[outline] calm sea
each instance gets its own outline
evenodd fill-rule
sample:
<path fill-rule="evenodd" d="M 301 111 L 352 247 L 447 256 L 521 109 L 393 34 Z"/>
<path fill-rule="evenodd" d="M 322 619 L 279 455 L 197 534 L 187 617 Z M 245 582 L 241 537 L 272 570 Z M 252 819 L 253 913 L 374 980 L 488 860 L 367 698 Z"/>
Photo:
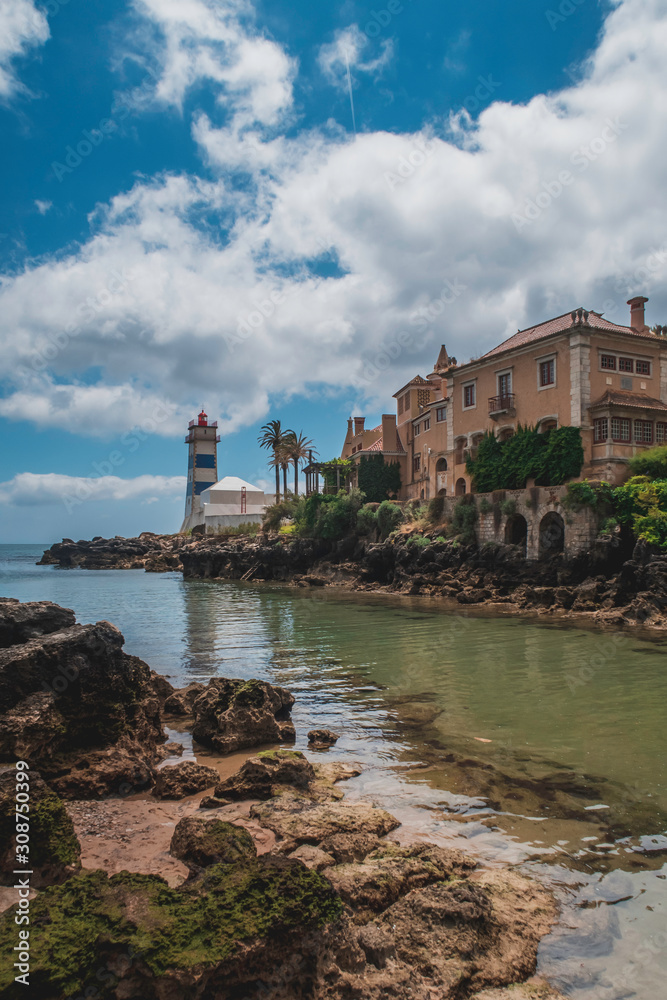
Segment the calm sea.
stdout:
<path fill-rule="evenodd" d="M 550 882 L 564 903 L 563 921 L 540 949 L 540 967 L 566 994 L 598 1000 L 653 999 L 663 994 L 667 971 L 666 876 L 667 838 L 661 817 L 667 813 L 667 642 L 660 638 L 573 627 L 555 620 L 457 614 L 428 599 L 362 595 L 333 591 L 305 591 L 270 585 L 184 581 L 179 574 L 147 574 L 142 571 L 84 571 L 35 566 L 45 546 L 0 546 L 0 595 L 26 600 L 50 600 L 75 610 L 79 622 L 111 621 L 124 632 L 127 648 L 178 685 L 215 676 L 259 677 L 290 688 L 297 698 L 293 715 L 300 749 L 306 746 L 306 732 L 315 726 L 332 728 L 342 735 L 331 755 L 362 762 L 365 773 L 348 784 L 349 796 L 374 800 L 400 816 L 407 834 L 469 849 L 488 861 L 513 863 Z M 570 817 L 550 805 L 555 786 L 573 787 L 590 821 Z M 599 818 L 609 807 L 627 817 L 629 835 L 613 843 L 604 842 Z M 477 769 L 486 782 L 491 765 L 495 770 L 494 794 L 479 798 L 471 778 Z"/>

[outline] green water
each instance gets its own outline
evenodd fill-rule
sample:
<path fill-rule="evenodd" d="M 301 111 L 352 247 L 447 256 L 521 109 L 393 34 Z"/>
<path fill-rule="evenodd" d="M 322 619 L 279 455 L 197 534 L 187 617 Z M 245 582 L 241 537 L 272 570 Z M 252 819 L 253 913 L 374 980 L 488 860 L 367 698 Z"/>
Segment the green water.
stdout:
<path fill-rule="evenodd" d="M 297 697 L 294 713 L 299 748 L 306 748 L 306 732 L 315 726 L 332 728 L 342 735 L 331 755 L 362 762 L 365 772 L 347 785 L 350 797 L 373 799 L 400 816 L 403 836 L 429 838 L 475 851 L 482 859 L 520 864 L 556 886 L 568 916 L 541 949 L 540 965 L 568 994 L 605 1000 L 660 996 L 667 967 L 667 939 L 658 947 L 664 922 L 667 795 L 666 770 L 667 642 L 659 637 L 573 627 L 557 620 L 486 616 L 483 609 L 460 615 L 430 600 L 215 582 L 184 582 L 178 574 L 153 575 L 137 571 L 67 571 L 34 565 L 40 547 L 0 547 L 0 594 L 26 600 L 49 599 L 73 608 L 81 622 L 110 619 L 124 631 L 127 648 L 178 684 L 215 675 L 258 677 L 289 687 Z M 642 942 L 656 945 L 656 953 L 642 951 Z"/>

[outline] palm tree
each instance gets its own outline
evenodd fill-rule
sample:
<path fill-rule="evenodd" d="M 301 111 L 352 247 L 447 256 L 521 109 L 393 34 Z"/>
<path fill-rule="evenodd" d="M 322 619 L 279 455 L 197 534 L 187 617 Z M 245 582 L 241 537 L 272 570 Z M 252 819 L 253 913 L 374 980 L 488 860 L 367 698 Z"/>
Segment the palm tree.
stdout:
<path fill-rule="evenodd" d="M 291 461 L 294 465 L 294 494 L 298 497 L 298 484 L 299 462 L 308 458 L 310 453 L 313 449 L 313 443 L 301 432 L 297 435 L 294 431 L 286 436 L 285 449 Z"/>
<path fill-rule="evenodd" d="M 279 451 L 284 447 L 285 439 L 294 433 L 292 430 L 283 430 L 279 420 L 271 420 L 261 428 L 261 433 L 258 439 L 259 446 L 273 452 L 273 459 L 270 463 L 271 467 L 275 467 L 276 485 L 276 504 L 280 499 L 280 469 L 283 463 L 279 458 Z"/>

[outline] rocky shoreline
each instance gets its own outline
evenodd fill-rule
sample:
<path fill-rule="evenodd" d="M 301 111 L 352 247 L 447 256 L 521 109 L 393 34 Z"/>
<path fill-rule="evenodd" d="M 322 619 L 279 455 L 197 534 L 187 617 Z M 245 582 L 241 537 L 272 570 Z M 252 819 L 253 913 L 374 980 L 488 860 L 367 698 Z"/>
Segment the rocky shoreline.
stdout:
<path fill-rule="evenodd" d="M 345 801 L 340 784 L 359 770 L 351 763 L 316 764 L 284 745 L 294 740 L 291 693 L 261 681 L 216 679 L 177 690 L 139 659 L 123 652 L 123 636 L 109 622 L 78 626 L 72 612 L 46 602 L 29 604 L 0 600 L 0 755 L 0 817 L 3 845 L 12 842 L 16 759 L 30 764 L 33 897 L 31 901 L 31 988 L 35 997 L 176 998 L 343 1000 L 349 998 L 533 1000 L 558 997 L 546 984 L 533 980 L 538 944 L 557 919 L 557 907 L 546 888 L 511 869 L 485 869 L 461 852 L 423 843 L 402 846 L 395 837 L 399 822 L 382 808 Z M 200 744 L 241 764 L 224 770 L 178 756 L 183 748 L 167 741 L 164 724 L 172 719 L 191 732 Z M 11 949 L 5 948 L 0 963 L 0 996 L 12 995 L 15 973 Z M 13 907 L 0 918 L 3 942 L 16 937 Z M 100 844 L 114 830 L 119 838 L 99 868 Z M 3 860 L 4 884 L 13 885 L 11 850 Z M 133 855 L 133 825 L 140 827 L 144 854 Z M 322 755 L 336 734 L 313 735 Z M 269 743 L 273 749 L 246 755 Z"/>
<path fill-rule="evenodd" d="M 141 536 L 137 539 L 94 540 L 90 542 L 65 540 L 46 551 L 40 563 L 83 568 L 144 568 L 148 571 L 181 570 L 187 579 L 217 579 L 283 583 L 301 587 L 335 586 L 360 591 L 432 596 L 468 608 L 491 605 L 512 613 L 554 613 L 620 626 L 667 627 L 667 556 L 641 542 L 629 549 L 616 538 L 599 539 L 592 552 L 569 562 L 561 555 L 540 562 L 527 562 L 515 546 L 486 543 L 481 549 L 445 539 L 432 532 L 426 536 L 404 533 L 383 542 L 371 542 L 354 536 L 335 542 L 275 535 L 229 539 L 213 536 Z"/>

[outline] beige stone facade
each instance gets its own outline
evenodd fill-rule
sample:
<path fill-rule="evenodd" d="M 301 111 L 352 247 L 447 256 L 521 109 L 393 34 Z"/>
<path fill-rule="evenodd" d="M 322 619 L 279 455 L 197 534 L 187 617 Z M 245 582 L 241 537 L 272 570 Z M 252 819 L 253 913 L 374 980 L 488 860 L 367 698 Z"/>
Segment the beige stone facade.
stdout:
<path fill-rule="evenodd" d="M 582 477 L 603 478 L 616 484 L 626 478 L 628 458 L 657 443 L 667 443 L 667 337 L 662 327 L 649 329 L 644 320 L 645 297 L 632 298 L 629 327 L 613 323 L 597 313 L 580 308 L 515 334 L 485 355 L 461 366 L 442 347 L 433 372 L 425 378 L 418 375 L 396 393 L 396 416 L 383 416 L 381 426 L 366 432 L 363 418 L 350 419 L 342 457 L 359 460 L 362 455 L 382 453 L 387 461 L 400 461 L 402 477 L 401 499 L 428 499 L 436 495 L 457 496 L 472 491 L 465 465 L 466 455 L 472 453 L 486 431 L 493 430 L 501 439 L 512 435 L 520 423 L 543 430 L 567 425 L 580 427 L 585 456 Z"/>

